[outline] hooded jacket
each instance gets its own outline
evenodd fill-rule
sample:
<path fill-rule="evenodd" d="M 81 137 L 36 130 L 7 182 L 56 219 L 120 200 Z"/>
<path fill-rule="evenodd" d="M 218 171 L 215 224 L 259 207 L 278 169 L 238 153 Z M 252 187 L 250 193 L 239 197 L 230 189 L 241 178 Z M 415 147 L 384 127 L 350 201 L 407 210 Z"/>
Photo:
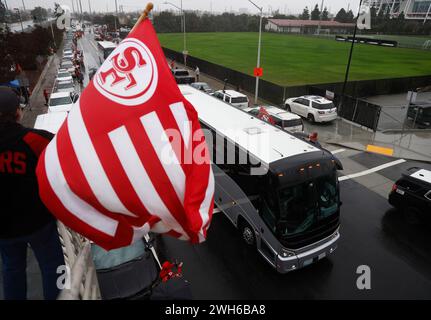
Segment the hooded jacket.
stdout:
<path fill-rule="evenodd" d="M 50 141 L 54 137 L 51 133 L 44 131 L 26 128 L 16 123 L 9 123 L 5 124 L 0 124 L 0 239 L 9 239 L 29 235 L 39 230 L 55 219 L 45 207 L 39 197 L 39 190 L 35 171 L 39 157 Z"/>

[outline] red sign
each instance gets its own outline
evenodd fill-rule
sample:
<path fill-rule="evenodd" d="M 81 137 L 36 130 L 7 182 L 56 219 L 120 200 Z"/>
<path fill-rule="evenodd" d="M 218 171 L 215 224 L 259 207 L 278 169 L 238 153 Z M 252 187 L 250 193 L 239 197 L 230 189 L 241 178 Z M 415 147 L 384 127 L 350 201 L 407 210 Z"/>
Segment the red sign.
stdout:
<path fill-rule="evenodd" d="M 254 68 L 254 76 L 258 77 L 262 77 L 263 75 L 263 68 Z"/>

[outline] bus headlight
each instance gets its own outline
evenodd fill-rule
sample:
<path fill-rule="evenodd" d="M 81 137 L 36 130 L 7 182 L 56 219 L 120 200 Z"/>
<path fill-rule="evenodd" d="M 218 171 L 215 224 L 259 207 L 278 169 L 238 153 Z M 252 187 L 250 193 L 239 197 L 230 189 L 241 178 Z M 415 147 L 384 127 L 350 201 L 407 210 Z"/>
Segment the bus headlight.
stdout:
<path fill-rule="evenodd" d="M 284 248 L 283 249 L 282 247 L 281 252 L 282 257 L 287 258 L 287 257 L 291 257 L 295 255 L 295 253 L 288 250 Z"/>

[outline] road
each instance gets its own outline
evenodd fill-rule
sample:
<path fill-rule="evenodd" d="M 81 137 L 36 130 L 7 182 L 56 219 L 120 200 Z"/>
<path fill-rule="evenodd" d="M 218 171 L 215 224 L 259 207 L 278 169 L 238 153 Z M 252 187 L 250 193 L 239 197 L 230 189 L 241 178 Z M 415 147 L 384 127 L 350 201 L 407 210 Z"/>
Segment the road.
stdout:
<path fill-rule="evenodd" d="M 341 237 L 337 251 L 329 258 L 307 268 L 283 275 L 276 273 L 253 248 L 247 247 L 242 241 L 237 231 L 226 217 L 221 213 L 214 216 L 207 240 L 204 244 L 193 246 L 166 236 L 159 237 L 157 243 L 158 251 L 164 259 L 184 261 L 184 277 L 191 281 L 194 297 L 200 299 L 410 299 L 431 299 L 431 240 L 430 225 L 411 226 L 406 224 L 401 215 L 388 204 L 387 196 L 394 182 L 399 178 L 402 171 L 413 166 L 421 166 L 431 169 L 431 165 L 409 161 L 393 163 L 395 159 L 354 150 L 344 149 L 335 146 L 324 145 L 329 149 L 335 152 L 344 165 L 344 170 L 339 173 L 345 176 L 361 173 L 354 179 L 345 178 L 341 183 L 342 210 Z M 98 66 L 97 47 L 92 35 L 87 35 L 80 41 L 88 66 Z M 370 266 L 372 290 L 359 290 L 356 285 L 357 276 L 356 269 L 362 265 Z M 307 130 L 328 131 L 328 125 L 310 125 L 306 124 Z M 388 164 L 385 169 L 367 174 L 368 170 Z"/>
<path fill-rule="evenodd" d="M 193 246 L 165 236 L 160 238 L 158 248 L 165 258 L 183 260 L 185 277 L 191 281 L 194 297 L 201 299 L 386 299 L 431 299 L 431 242 L 430 225 L 411 226 L 406 224 L 400 214 L 392 208 L 384 197 L 354 180 L 347 180 L 341 183 L 342 210 L 341 235 L 338 249 L 331 257 L 307 268 L 283 275 L 275 272 L 253 248 L 249 248 L 244 244 L 237 231 L 223 214 L 216 214 L 208 234 L 207 242 L 201 245 Z M 392 161 L 393 159 L 348 150 L 348 159 L 371 167 Z M 400 171 L 417 164 L 407 162 L 365 177 L 370 181 L 378 181 L 380 175 L 388 179 L 397 179 Z M 357 266 L 366 265 L 371 269 L 371 290 L 362 291 L 357 289 L 356 282 L 359 275 L 356 274 Z"/>

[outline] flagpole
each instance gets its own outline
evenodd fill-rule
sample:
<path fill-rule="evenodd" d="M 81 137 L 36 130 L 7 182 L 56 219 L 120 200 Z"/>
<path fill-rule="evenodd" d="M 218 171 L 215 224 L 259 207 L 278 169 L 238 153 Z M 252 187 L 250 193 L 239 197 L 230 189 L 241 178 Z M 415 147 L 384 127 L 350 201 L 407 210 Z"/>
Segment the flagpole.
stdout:
<path fill-rule="evenodd" d="M 133 28 L 131 32 L 133 32 L 136 27 L 142 22 L 146 19 L 148 18 L 149 14 L 153 8 L 155 6 L 151 2 L 147 4 L 146 8 L 143 13 L 138 20 Z"/>

